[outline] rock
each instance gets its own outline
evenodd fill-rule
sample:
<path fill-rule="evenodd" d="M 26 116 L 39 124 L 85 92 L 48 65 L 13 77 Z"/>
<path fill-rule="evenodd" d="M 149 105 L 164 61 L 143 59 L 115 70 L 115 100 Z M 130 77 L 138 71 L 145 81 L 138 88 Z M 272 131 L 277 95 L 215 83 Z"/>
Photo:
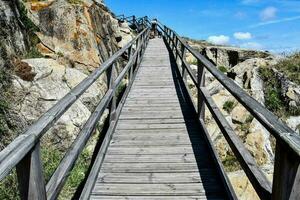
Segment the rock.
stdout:
<path fill-rule="evenodd" d="M 250 115 L 246 109 L 241 105 L 240 104 L 238 105 L 233 109 L 231 114 L 233 122 L 242 124 L 245 123 Z"/>
<path fill-rule="evenodd" d="M 254 59 L 249 59 L 236 65 L 236 66 L 231 69 L 231 73 L 232 73 L 236 74 L 235 78 L 235 82 L 241 87 L 246 89 L 250 89 L 251 87 L 250 82 L 251 84 L 251 79 L 253 76 L 253 70 L 255 69 L 256 72 L 255 72 L 257 75 L 257 68 L 271 65 L 272 61 L 267 61 L 266 59 L 256 58 L 252 58 Z"/>
<path fill-rule="evenodd" d="M 15 1 L 0 1 L 0 25 L 1 23 L 0 32 L 0 68 L 2 68 L 7 60 L 12 56 L 17 55 L 21 55 L 25 54 L 28 49 L 28 38 L 24 29 L 21 25 L 19 17 L 20 15 L 16 5 Z"/>
<path fill-rule="evenodd" d="M 232 172 L 228 173 L 228 176 L 233 187 L 239 200 L 260 200 L 259 196 L 256 193 L 254 189 L 249 180 L 243 171 L 235 171 L 237 172 Z"/>
<path fill-rule="evenodd" d="M 251 122 L 248 135 L 246 137 L 245 143 L 247 148 L 252 154 L 254 157 L 258 165 L 263 165 L 267 164 L 272 165 L 274 158 L 273 150 L 272 149 L 270 139 L 270 135 L 266 129 L 255 119 Z"/>
<path fill-rule="evenodd" d="M 33 68 L 31 70 L 37 74 L 32 82 L 25 81 L 19 78 L 14 81 L 14 87 L 18 90 L 19 96 L 18 104 L 15 109 L 19 111 L 19 114 L 25 118 L 30 124 L 36 120 L 59 100 L 63 97 L 75 86 L 82 80 L 88 76 L 76 69 L 67 68 L 64 66 L 59 64 L 56 60 L 41 58 L 39 59 L 34 59 L 22 60 Z M 76 137 L 80 129 L 84 124 L 90 115 L 92 110 L 89 106 L 99 101 L 104 92 L 104 88 L 99 88 L 96 83 L 89 89 L 85 95 L 73 104 L 70 108 L 58 121 L 50 131 L 50 136 L 46 137 L 45 141 L 50 142 L 48 141 L 63 142 L 58 147 L 62 149 L 66 149 Z"/>
<path fill-rule="evenodd" d="M 270 54 L 266 52 L 243 49 L 236 47 L 222 46 L 218 46 L 210 44 L 204 41 L 194 41 L 188 40 L 188 43 L 193 47 L 197 49 L 204 55 L 212 62 L 216 65 L 219 66 L 223 66 L 228 69 L 229 69 L 240 63 L 252 58 L 262 58 L 264 59 L 270 56 Z M 188 59 L 192 61 L 193 57 L 188 55 Z"/>
<path fill-rule="evenodd" d="M 286 121 L 287 125 L 295 131 L 299 133 L 300 135 L 300 116 L 293 116 L 289 117 Z"/>
<path fill-rule="evenodd" d="M 196 64 L 197 63 L 197 59 L 190 53 L 187 53 L 186 56 L 186 61 L 191 64 Z"/>
<path fill-rule="evenodd" d="M 265 101 L 264 94 L 264 85 L 263 81 L 260 77 L 259 72 L 259 67 L 255 67 L 252 71 L 252 76 L 250 80 L 251 89 L 251 96 L 255 99 L 260 103 L 261 103 L 263 106 Z"/>

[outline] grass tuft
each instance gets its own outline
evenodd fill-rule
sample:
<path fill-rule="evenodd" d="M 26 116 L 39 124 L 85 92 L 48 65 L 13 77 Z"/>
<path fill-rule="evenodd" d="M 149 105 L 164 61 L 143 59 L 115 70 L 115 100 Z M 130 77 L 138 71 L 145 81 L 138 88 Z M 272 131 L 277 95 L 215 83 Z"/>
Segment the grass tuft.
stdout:
<path fill-rule="evenodd" d="M 228 72 L 228 69 L 224 66 L 219 66 L 218 68 L 221 72 L 226 73 Z"/>
<path fill-rule="evenodd" d="M 223 105 L 223 109 L 229 113 L 231 113 L 234 108 L 235 104 L 234 101 L 226 101 Z"/>

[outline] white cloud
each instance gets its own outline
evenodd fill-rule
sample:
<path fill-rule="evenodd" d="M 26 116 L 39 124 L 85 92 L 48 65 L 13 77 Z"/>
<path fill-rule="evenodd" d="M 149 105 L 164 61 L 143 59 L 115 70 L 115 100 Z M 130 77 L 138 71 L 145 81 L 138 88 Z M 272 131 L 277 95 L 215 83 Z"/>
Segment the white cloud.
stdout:
<path fill-rule="evenodd" d="M 230 37 L 224 35 L 220 35 L 218 36 L 209 36 L 207 41 L 212 43 L 214 44 L 221 45 L 225 45 L 229 43 L 230 39 Z"/>
<path fill-rule="evenodd" d="M 264 48 L 263 45 L 259 44 L 261 43 L 253 42 L 246 42 L 248 43 L 244 43 L 239 46 L 242 48 L 251 49 L 258 50 L 262 50 Z"/>
<path fill-rule="evenodd" d="M 252 34 L 248 32 L 236 32 L 235 34 L 234 32 L 234 37 L 238 40 L 248 40 L 252 38 Z"/>
<path fill-rule="evenodd" d="M 262 12 L 261 10 L 260 17 L 262 21 L 265 21 L 271 20 L 275 18 L 276 18 L 277 10 L 277 8 L 273 7 L 269 7 L 265 8 Z"/>
<path fill-rule="evenodd" d="M 273 20 L 265 22 L 263 22 L 250 26 L 250 28 L 254 28 L 267 25 L 273 24 L 277 24 L 279 23 L 291 21 L 298 20 L 300 19 L 300 16 L 294 16 L 296 17 L 282 18 L 284 19 Z"/>

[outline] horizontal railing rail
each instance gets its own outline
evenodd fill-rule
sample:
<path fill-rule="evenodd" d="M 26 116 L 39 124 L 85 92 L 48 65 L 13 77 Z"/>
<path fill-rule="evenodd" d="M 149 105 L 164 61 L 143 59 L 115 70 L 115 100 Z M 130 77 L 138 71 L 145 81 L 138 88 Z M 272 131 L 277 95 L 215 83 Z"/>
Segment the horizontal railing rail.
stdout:
<path fill-rule="evenodd" d="M 187 84 L 187 76 L 189 76 L 198 92 L 197 99 L 197 105 L 194 106 L 199 116 L 200 121 L 205 127 L 204 118 L 205 104 L 208 108 L 242 167 L 257 193 L 263 199 L 294 199 L 290 197 L 299 197 L 300 193 L 300 171 L 299 165 L 300 159 L 300 137 L 290 128 L 282 122 L 272 113 L 249 95 L 229 78 L 217 69 L 217 67 L 213 64 L 204 56 L 192 47 L 174 31 L 158 22 L 158 26 L 164 34 L 165 39 L 176 60 L 178 66 L 187 89 L 190 90 Z M 222 114 L 214 102 L 209 93 L 205 88 L 205 70 L 207 70 L 248 110 L 276 139 L 276 147 L 273 186 L 256 163 L 253 157 L 245 147 L 240 138 L 235 134 L 233 129 Z M 192 70 L 185 57 L 187 52 L 191 54 L 197 59 L 198 63 L 197 74 Z"/>
<path fill-rule="evenodd" d="M 27 129 L 24 133 L 19 136 L 0 153 L 0 180 L 1 182 L 16 166 L 21 199 L 56 199 L 63 187 L 74 166 L 76 161 L 93 133 L 98 122 L 106 109 L 109 109 L 109 122 L 110 126 L 108 130 L 113 130 L 126 97 L 133 82 L 135 74 L 141 61 L 141 59 L 149 39 L 149 35 L 150 29 L 147 27 L 123 48 L 118 51 L 106 61 L 89 76 L 80 83 L 37 120 L 34 124 Z M 87 121 L 82 128 L 76 139 L 68 150 L 55 171 L 46 186 L 44 179 L 41 159 L 40 156 L 40 140 L 43 136 L 79 98 L 100 76 L 106 73 L 108 89 Z M 118 76 L 116 73 L 116 64 L 121 57 L 126 54 L 128 58 L 128 62 Z M 117 104 L 117 91 L 122 81 L 128 77 L 127 87 L 122 96 L 121 101 Z"/>

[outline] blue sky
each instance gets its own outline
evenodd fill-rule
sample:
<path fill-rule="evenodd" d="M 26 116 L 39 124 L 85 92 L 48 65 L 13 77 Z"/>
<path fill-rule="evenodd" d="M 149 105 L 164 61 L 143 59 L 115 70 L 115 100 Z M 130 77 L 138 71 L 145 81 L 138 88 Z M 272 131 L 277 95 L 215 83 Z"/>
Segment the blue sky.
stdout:
<path fill-rule="evenodd" d="M 105 0 L 105 2 L 115 14 L 121 14 L 130 15 L 155 17 L 178 32 L 181 36 L 187 36 L 196 39 L 204 39 L 219 44 L 228 44 L 246 48 L 261 49 L 276 52 L 288 52 L 300 50 L 300 0 L 124 0 L 120 1 L 114 0 Z"/>

